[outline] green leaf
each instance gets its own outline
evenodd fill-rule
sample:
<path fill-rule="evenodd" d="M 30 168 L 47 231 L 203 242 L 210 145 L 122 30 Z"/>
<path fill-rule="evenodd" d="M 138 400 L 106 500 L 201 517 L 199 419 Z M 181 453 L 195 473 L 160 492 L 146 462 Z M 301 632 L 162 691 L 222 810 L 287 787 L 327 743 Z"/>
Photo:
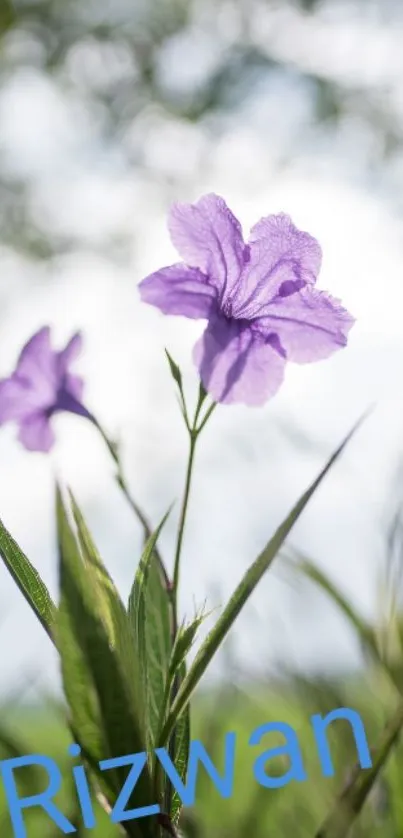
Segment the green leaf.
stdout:
<path fill-rule="evenodd" d="M 71 725 L 84 756 L 96 774 L 99 784 L 109 803 L 113 804 L 128 773 L 127 769 L 117 769 L 100 772 L 98 765 L 99 760 L 145 751 L 145 745 L 141 730 L 142 711 L 137 699 L 138 677 L 134 654 L 128 659 L 125 655 L 127 643 L 111 631 L 110 626 L 115 624 L 112 612 L 115 608 L 114 600 L 107 618 L 105 612 L 110 594 L 110 580 L 106 573 L 100 572 L 100 558 L 84 562 L 67 516 L 59 490 L 57 490 L 57 515 L 60 564 L 61 598 L 57 623 L 57 641 L 62 660 L 63 683 L 71 714 Z M 144 769 L 137 783 L 127 807 L 145 806 L 153 803 L 149 773 Z M 154 838 L 153 818 L 143 818 L 140 826 L 135 819 L 124 824 L 128 834 L 135 837 Z M 100 588 L 102 589 L 103 605 L 100 610 Z M 129 622 L 126 618 L 126 632 L 130 636 Z M 125 631 L 123 619 L 118 630 Z"/>
<path fill-rule="evenodd" d="M 172 646 L 173 617 L 171 600 L 155 551 L 155 547 L 162 528 L 168 516 L 168 512 L 153 535 L 149 538 L 141 558 L 129 599 L 128 612 L 135 648 L 138 656 L 144 705 L 147 709 L 147 717 L 145 721 L 147 750 L 152 758 L 152 752 L 156 746 L 161 723 L 161 713 L 164 705 Z"/>
<path fill-rule="evenodd" d="M 172 377 L 177 384 L 181 393 L 183 389 L 182 376 L 180 369 L 167 350 L 165 348 L 165 353 L 167 357 Z"/>
<path fill-rule="evenodd" d="M 167 357 L 170 369 L 171 374 L 174 380 L 178 387 L 179 393 L 179 403 L 181 411 L 183 417 L 188 430 L 190 430 L 189 420 L 184 392 L 183 387 L 182 375 L 179 367 L 173 359 L 167 350 L 165 348 L 165 353 Z"/>
<path fill-rule="evenodd" d="M 190 734 L 190 708 L 188 704 L 184 711 L 178 719 L 175 726 L 173 734 L 174 738 L 174 756 L 173 761 L 177 771 L 182 781 L 186 782 L 186 776 L 189 756 Z M 178 823 L 182 807 L 182 802 L 176 790 L 174 789 L 169 809 L 172 822 L 176 826 Z M 183 660 L 179 673 L 179 683 L 182 683 L 186 675 L 186 665 Z"/>
<path fill-rule="evenodd" d="M 359 765 L 354 768 L 351 778 L 337 798 L 334 806 L 321 828 L 317 832 L 314 838 L 347 838 L 347 837 L 369 794 L 384 767 L 391 753 L 399 738 L 403 725 L 403 703 L 400 703 L 393 716 L 386 725 L 382 734 L 377 748 L 373 750 L 373 764 L 371 768 L 364 771 Z"/>
<path fill-rule="evenodd" d="M 389 760 L 388 769 L 388 777 L 387 781 L 389 789 L 389 815 L 398 836 L 403 835 L 403 800 L 401 792 L 401 782 L 402 778 L 401 765 L 401 747 L 396 747 Z"/>
<path fill-rule="evenodd" d="M 318 568 L 308 559 L 304 557 L 294 567 L 317 585 L 335 604 L 347 619 L 354 630 L 364 650 L 370 654 L 372 658 L 385 672 L 399 692 L 403 694 L 403 683 L 401 659 L 401 648 L 396 660 L 388 654 L 388 649 L 383 649 L 375 630 L 357 611 L 352 604 L 322 570 Z M 398 634 L 399 628 L 398 621 L 393 625 L 389 625 L 389 630 L 395 628 Z"/>
<path fill-rule="evenodd" d="M 186 657 L 194 642 L 198 630 L 206 615 L 200 614 L 188 625 L 181 625 L 177 632 L 170 660 L 168 682 L 163 708 L 162 721 L 165 722 L 166 706 L 169 696 L 175 697 L 181 684 L 186 676 Z M 183 714 L 177 720 L 169 744 L 170 756 L 182 780 L 185 782 L 189 755 L 190 727 L 190 712 L 188 704 Z M 182 806 L 181 799 L 167 779 L 166 784 L 166 811 L 170 812 L 171 819 L 174 824 L 178 822 Z"/>
<path fill-rule="evenodd" d="M 70 722 L 75 740 L 79 743 L 92 767 L 96 772 L 98 762 L 107 757 L 107 746 L 103 731 L 102 715 L 95 682 L 89 665 L 85 641 L 89 642 L 93 634 L 100 633 L 102 643 L 104 630 L 97 619 L 92 620 L 92 611 L 96 611 L 96 602 L 90 578 L 88 578 L 58 490 L 57 497 L 58 539 L 60 570 L 61 596 L 57 618 L 56 633 L 57 646 L 61 657 L 62 673 L 64 690 L 70 709 Z M 110 791 L 110 785 L 107 781 L 105 791 Z M 82 618 L 82 637 L 80 624 Z"/>
<path fill-rule="evenodd" d="M 297 502 L 289 514 L 279 527 L 262 552 L 248 570 L 241 581 L 214 627 L 210 632 L 200 649 L 186 677 L 179 690 L 163 729 L 160 740 L 160 746 L 164 746 L 170 736 L 176 720 L 187 705 L 194 690 L 207 668 L 211 660 L 246 603 L 267 570 L 271 565 L 292 528 L 316 490 L 366 416 L 366 413 L 356 424 L 328 461 L 318 476 Z"/>
<path fill-rule="evenodd" d="M 174 646 L 172 652 L 169 669 L 169 674 L 170 682 L 172 682 L 177 672 L 181 670 L 188 654 L 194 642 L 198 630 L 206 615 L 200 614 L 190 624 L 180 626 L 176 635 Z M 184 680 L 181 674 L 180 675 L 180 681 Z"/>
<path fill-rule="evenodd" d="M 19 589 L 51 639 L 56 611 L 56 607 L 52 600 L 48 590 L 37 571 L 0 520 L 0 556 Z"/>
<path fill-rule="evenodd" d="M 120 645 L 122 653 L 132 657 L 133 653 L 129 651 L 132 647 L 126 610 L 112 579 L 107 571 L 72 493 L 69 492 L 75 522 L 77 527 L 78 537 L 82 557 L 95 582 L 93 590 L 98 603 L 98 612 L 101 617 L 108 635 L 110 644 L 114 647 Z"/>

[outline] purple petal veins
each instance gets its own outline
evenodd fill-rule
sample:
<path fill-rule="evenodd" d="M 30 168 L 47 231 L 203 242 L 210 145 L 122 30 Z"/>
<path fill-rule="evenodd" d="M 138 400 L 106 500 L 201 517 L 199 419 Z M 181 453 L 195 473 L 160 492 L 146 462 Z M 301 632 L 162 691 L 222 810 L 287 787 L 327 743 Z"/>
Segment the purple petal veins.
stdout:
<path fill-rule="evenodd" d="M 283 213 L 265 217 L 252 227 L 248 243 L 244 242 L 241 226 L 221 197 L 210 193 L 194 204 L 173 204 L 168 223 L 172 241 L 184 262 L 158 270 L 141 282 L 139 288 L 142 299 L 165 313 L 208 320 L 207 329 L 194 348 L 194 359 L 205 387 L 214 399 L 225 403 L 240 402 L 251 405 L 262 404 L 276 392 L 283 380 L 286 361 L 305 363 L 323 359 L 347 344 L 347 336 L 355 320 L 338 301 L 314 287 L 323 261 L 321 247 L 313 236 L 296 228 L 289 216 Z"/>

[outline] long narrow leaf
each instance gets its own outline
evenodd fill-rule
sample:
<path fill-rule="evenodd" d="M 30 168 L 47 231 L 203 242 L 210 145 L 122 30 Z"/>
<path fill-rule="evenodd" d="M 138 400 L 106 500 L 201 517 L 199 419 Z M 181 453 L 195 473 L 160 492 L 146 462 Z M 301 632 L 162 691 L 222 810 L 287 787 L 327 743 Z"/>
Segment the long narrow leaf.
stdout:
<path fill-rule="evenodd" d="M 165 705 L 167 697 L 172 702 L 186 676 L 187 669 L 186 664 L 186 658 L 192 646 L 199 628 L 205 617 L 201 613 L 188 625 L 184 624 L 179 628 L 172 650 L 168 676 L 167 690 L 164 699 L 162 720 L 164 721 L 167 708 Z M 181 779 L 185 782 L 189 755 L 190 731 L 190 708 L 188 703 L 183 714 L 178 717 L 169 744 L 169 750 L 172 760 Z M 178 823 L 182 807 L 182 801 L 168 779 L 165 791 L 166 811 L 170 813 L 171 820 L 174 825 Z"/>
<path fill-rule="evenodd" d="M 139 564 L 129 599 L 128 612 L 134 646 L 138 659 L 142 693 L 142 700 L 147 710 L 145 717 L 145 733 L 147 748 L 152 763 L 152 753 L 157 744 L 161 715 L 167 684 L 172 645 L 172 608 L 169 593 L 161 573 L 155 549 L 158 538 L 168 516 L 169 511 L 164 517 L 154 534 L 148 539 Z"/>
<path fill-rule="evenodd" d="M 91 619 L 91 612 L 96 610 L 96 603 L 90 578 L 86 581 L 84 568 L 73 533 L 67 519 L 59 491 L 57 497 L 58 539 L 61 595 L 56 624 L 56 635 L 57 645 L 60 655 L 64 690 L 70 710 L 70 723 L 76 740 L 82 748 L 88 761 L 96 772 L 99 761 L 105 758 L 107 746 L 103 730 L 102 715 L 95 682 L 87 659 L 86 642 L 97 629 L 100 634 L 102 630 L 87 617 L 88 610 Z M 114 790 L 106 777 L 105 794 Z"/>
<path fill-rule="evenodd" d="M 373 628 L 358 612 L 351 602 L 346 598 L 335 584 L 328 577 L 324 572 L 317 567 L 308 559 L 304 557 L 295 567 L 299 570 L 318 586 L 335 604 L 352 626 L 360 642 L 362 647 L 385 672 L 399 692 L 403 694 L 403 682 L 400 658 L 395 662 L 389 659 L 387 653 L 380 647 L 377 635 Z M 397 622 L 396 630 L 398 635 L 399 627 Z"/>
<path fill-rule="evenodd" d="M 136 687 L 139 673 L 132 641 L 130 626 L 126 610 L 115 585 L 103 562 L 81 512 L 71 492 L 70 496 L 74 518 L 77 528 L 79 542 L 83 559 L 89 570 L 93 583 L 93 590 L 98 606 L 98 613 L 102 620 L 110 642 L 111 646 L 119 649 L 126 671 L 130 673 Z"/>
<path fill-rule="evenodd" d="M 248 570 L 238 586 L 217 622 L 201 647 L 186 677 L 179 690 L 161 735 L 160 744 L 165 745 L 173 729 L 175 722 L 186 706 L 195 688 L 206 670 L 208 665 L 249 598 L 278 553 L 290 531 L 302 513 L 309 501 L 320 484 L 366 417 L 366 413 L 359 420 L 336 450 L 318 476 L 297 502 L 289 514 L 279 527 L 262 552 Z"/>
<path fill-rule="evenodd" d="M 57 496 L 57 508 L 61 587 L 62 593 L 57 631 L 58 645 L 61 654 L 64 686 L 72 715 L 72 725 L 77 733 L 79 744 L 84 746 L 86 756 L 95 772 L 100 760 L 138 753 L 145 750 L 139 710 L 136 706 L 136 686 L 133 682 L 133 672 L 127 671 L 119 642 L 113 647 L 107 627 L 110 621 L 105 621 L 99 611 L 99 598 L 96 594 L 96 588 L 102 578 L 91 563 L 84 563 L 68 520 L 59 490 Z M 127 769 L 118 769 L 97 773 L 103 791 L 109 785 L 108 802 L 114 802 L 127 774 Z M 153 804 L 150 776 L 145 769 L 139 778 L 127 808 Z M 125 830 L 134 838 L 154 838 L 153 819 L 143 818 L 140 826 L 136 820 L 126 822 Z"/>
<path fill-rule="evenodd" d="M 350 601 L 346 598 L 335 584 L 330 580 L 328 576 L 306 557 L 302 557 L 296 568 L 318 586 L 335 604 L 348 620 L 355 631 L 362 645 L 372 653 L 379 660 L 379 655 L 374 632 L 372 627 L 358 612 Z"/>
<path fill-rule="evenodd" d="M 0 555 L 11 576 L 45 630 L 51 639 L 56 611 L 56 607 L 52 600 L 48 590 L 37 571 L 0 520 Z"/>
<path fill-rule="evenodd" d="M 183 623 L 179 628 L 177 633 L 172 651 L 171 659 L 169 669 L 169 676 L 171 685 L 178 672 L 181 684 L 184 679 L 183 666 L 190 651 L 193 645 L 199 628 L 206 617 L 203 613 L 195 617 L 189 624 Z"/>
<path fill-rule="evenodd" d="M 185 782 L 186 778 L 189 755 L 190 735 L 190 708 L 188 704 L 186 709 L 177 720 L 174 731 L 174 757 L 173 761 L 177 771 L 182 781 Z M 182 801 L 175 789 L 172 795 L 172 799 L 169 806 L 172 823 L 176 826 L 178 823 L 182 807 Z M 183 660 L 179 674 L 179 683 L 182 683 L 186 675 L 186 665 Z"/>

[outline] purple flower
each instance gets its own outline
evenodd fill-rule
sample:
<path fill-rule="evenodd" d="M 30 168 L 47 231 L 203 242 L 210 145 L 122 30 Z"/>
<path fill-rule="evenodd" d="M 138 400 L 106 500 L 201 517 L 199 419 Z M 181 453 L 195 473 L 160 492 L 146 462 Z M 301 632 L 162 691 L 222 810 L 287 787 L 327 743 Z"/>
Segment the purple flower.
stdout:
<path fill-rule="evenodd" d="M 0 381 L 0 425 L 13 420 L 19 425 L 19 439 L 27 450 L 48 452 L 54 443 L 54 435 L 50 422 L 52 415 L 59 411 L 67 411 L 93 419 L 81 402 L 84 384 L 81 378 L 70 372 L 70 367 L 81 350 L 82 340 L 80 333 L 74 335 L 63 351 L 53 351 L 50 344 L 50 328 L 46 326 L 36 333 L 23 348 L 19 356 L 15 370 L 11 376 Z"/>
<path fill-rule="evenodd" d="M 142 300 L 155 306 L 165 314 L 208 319 L 208 326 L 194 348 L 193 356 L 205 388 L 215 401 L 227 403 L 241 402 L 250 405 L 260 405 L 275 394 L 283 380 L 286 361 L 305 363 L 325 358 L 346 345 L 348 332 L 355 321 L 339 302 L 326 293 L 315 288 L 322 258 L 321 246 L 312 236 L 297 229 L 287 214 L 266 216 L 253 226 L 248 243 L 244 243 L 241 226 L 221 197 L 209 193 L 194 204 L 173 204 L 169 217 L 169 229 L 172 241 L 184 261 L 159 270 L 144 279 L 139 287 Z"/>

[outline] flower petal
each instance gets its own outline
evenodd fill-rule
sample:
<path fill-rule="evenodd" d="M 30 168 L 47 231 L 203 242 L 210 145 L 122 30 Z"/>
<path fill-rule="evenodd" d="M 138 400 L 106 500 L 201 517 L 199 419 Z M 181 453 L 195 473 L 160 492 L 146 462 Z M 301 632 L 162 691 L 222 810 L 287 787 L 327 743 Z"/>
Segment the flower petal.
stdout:
<path fill-rule="evenodd" d="M 57 363 L 59 375 L 62 376 L 67 373 L 68 369 L 81 353 L 83 341 L 82 334 L 78 332 L 72 336 L 65 349 L 57 353 Z"/>
<path fill-rule="evenodd" d="M 244 270 L 234 298 L 232 307 L 234 315 L 250 318 L 264 313 L 261 308 L 277 297 L 287 297 L 306 285 L 314 285 L 321 266 L 322 252 L 319 243 L 308 233 L 298 230 L 287 214 L 277 214 L 262 219 L 252 228 L 249 241 L 250 259 Z"/>
<path fill-rule="evenodd" d="M 273 332 L 277 334 L 288 360 L 300 363 L 316 361 L 328 357 L 335 351 L 347 345 L 347 334 L 356 320 L 341 306 L 340 302 L 324 292 L 313 288 L 306 287 L 298 293 L 273 303 L 267 309 L 267 316 L 258 319 L 256 323 L 266 334 Z"/>
<path fill-rule="evenodd" d="M 15 374 L 7 378 L 0 381 L 0 424 L 10 421 L 19 420 L 37 410 L 47 406 L 47 401 L 43 402 L 42 393 L 38 394 L 28 380 L 19 380 Z"/>
<path fill-rule="evenodd" d="M 253 406 L 262 405 L 277 392 L 284 378 L 285 359 L 275 349 L 275 342 L 256 333 L 247 326 L 234 320 L 230 321 L 218 316 L 211 320 L 203 335 L 194 347 L 193 358 L 199 370 L 203 385 L 215 401 L 229 404 L 238 402 Z"/>
<path fill-rule="evenodd" d="M 182 315 L 192 319 L 209 318 L 216 304 L 216 292 L 213 286 L 207 284 L 206 279 L 201 272 L 180 263 L 159 270 L 145 278 L 138 286 L 142 300 L 160 309 L 164 314 L 175 315 Z"/>
<path fill-rule="evenodd" d="M 168 225 L 172 241 L 185 263 L 202 271 L 221 294 L 230 290 L 238 280 L 244 264 L 245 247 L 240 223 L 231 212 L 222 198 L 214 194 L 204 195 L 196 204 L 180 203 L 173 204 L 170 211 Z"/>
<path fill-rule="evenodd" d="M 29 340 L 20 353 L 17 363 L 15 375 L 19 379 L 30 383 L 35 390 L 38 398 L 44 404 L 48 403 L 51 404 L 57 391 L 57 370 L 55 360 L 55 353 L 52 351 L 50 343 L 50 328 L 47 326 L 41 329 Z"/>
<path fill-rule="evenodd" d="M 65 379 L 64 387 L 65 391 L 69 393 L 73 398 L 79 402 L 81 402 L 83 395 L 84 387 L 84 383 L 83 379 L 79 376 L 67 373 Z"/>
<path fill-rule="evenodd" d="M 34 414 L 21 421 L 18 437 L 20 441 L 28 451 L 38 451 L 46 453 L 52 448 L 55 440 L 54 434 L 47 416 L 43 412 Z"/>
<path fill-rule="evenodd" d="M 73 413 L 94 421 L 94 418 L 82 402 L 82 397 L 84 386 L 83 380 L 79 377 L 68 373 L 65 377 L 63 385 L 59 391 L 52 412 L 58 412 L 60 411 Z"/>

